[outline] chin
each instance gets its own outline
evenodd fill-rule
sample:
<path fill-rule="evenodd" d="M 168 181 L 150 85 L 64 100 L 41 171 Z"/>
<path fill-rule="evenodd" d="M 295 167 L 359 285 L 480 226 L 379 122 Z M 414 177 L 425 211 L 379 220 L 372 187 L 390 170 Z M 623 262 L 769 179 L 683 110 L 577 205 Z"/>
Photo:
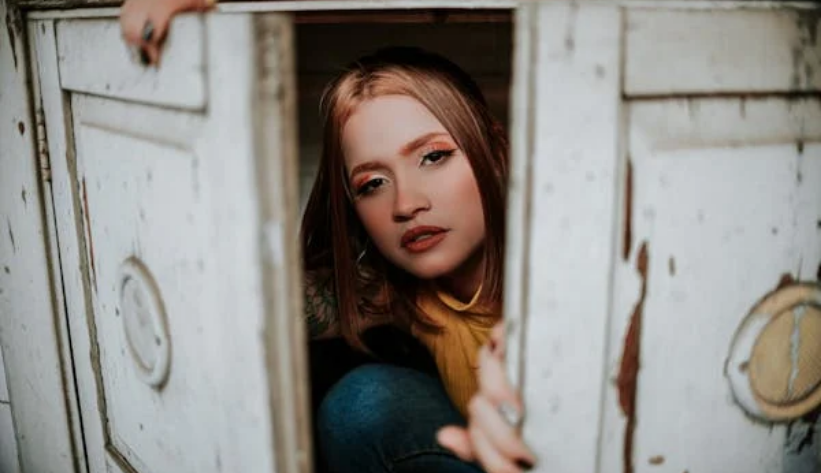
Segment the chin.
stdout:
<path fill-rule="evenodd" d="M 404 265 L 403 269 L 419 279 L 428 280 L 437 279 L 446 276 L 454 271 L 457 265 L 444 261 L 429 261 L 422 261 L 414 262 L 410 264 Z"/>

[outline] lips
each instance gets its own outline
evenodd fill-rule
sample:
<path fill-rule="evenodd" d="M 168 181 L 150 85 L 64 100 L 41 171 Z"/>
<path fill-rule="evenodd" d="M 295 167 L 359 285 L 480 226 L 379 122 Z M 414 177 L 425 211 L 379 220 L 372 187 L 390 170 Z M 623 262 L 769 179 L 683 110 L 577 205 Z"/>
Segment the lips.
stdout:
<path fill-rule="evenodd" d="M 402 235 L 401 242 L 401 246 L 407 250 L 414 253 L 422 252 L 434 247 L 446 237 L 447 230 L 443 228 L 434 226 L 419 226 L 408 230 Z"/>

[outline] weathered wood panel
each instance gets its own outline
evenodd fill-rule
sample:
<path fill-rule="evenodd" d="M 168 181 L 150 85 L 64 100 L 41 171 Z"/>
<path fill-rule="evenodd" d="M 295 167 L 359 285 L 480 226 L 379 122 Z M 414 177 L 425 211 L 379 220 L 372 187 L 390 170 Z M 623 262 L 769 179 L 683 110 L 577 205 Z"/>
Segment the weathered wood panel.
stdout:
<path fill-rule="evenodd" d="M 0 2 L 0 17 L 6 19 L 4 37 L 0 44 L 0 108 L 3 118 L 0 134 L 0 226 L 0 342 L 3 346 L 11 412 L 23 471 L 48 472 L 73 472 L 75 464 L 64 392 L 66 388 L 60 358 L 60 337 L 50 278 L 50 256 L 43 211 L 42 187 L 35 144 L 36 127 L 31 112 L 28 59 L 24 44 L 25 26 L 17 9 L 9 10 L 6 2 Z M 3 423 L 7 432 L 10 419 L 6 418 Z M 14 457 L 9 464 L 17 463 Z"/>
<path fill-rule="evenodd" d="M 513 332 L 522 354 L 524 390 L 528 408 L 525 435 L 540 457 L 541 471 L 653 472 L 665 467 L 677 471 L 779 471 L 792 460 L 784 445 L 784 428 L 752 423 L 733 401 L 722 370 L 736 326 L 754 303 L 786 276 L 814 280 L 821 264 L 818 218 L 821 213 L 821 167 L 818 152 L 821 111 L 812 80 L 798 80 L 809 88 L 797 96 L 786 87 L 761 88 L 753 82 L 736 82 L 722 90 L 720 82 L 698 82 L 704 77 L 757 77 L 757 72 L 773 66 L 770 77 L 782 77 L 792 50 L 777 47 L 802 25 L 772 35 L 777 61 L 750 46 L 749 54 L 733 65 L 696 63 L 688 74 L 668 72 L 647 57 L 631 66 L 631 41 L 620 42 L 620 33 L 635 34 L 616 7 L 607 16 L 605 5 L 543 2 L 534 35 L 533 130 L 514 133 L 514 160 L 528 155 L 530 168 L 514 161 L 511 233 L 528 232 L 512 238 L 510 254 L 526 268 L 508 279 L 526 287 L 516 287 L 508 304 L 523 325 L 524 341 Z M 718 31 L 724 18 L 728 32 L 740 33 L 748 10 L 726 5 L 708 23 Z M 696 14 L 680 6 L 665 13 L 651 12 L 643 5 L 639 15 L 661 15 L 669 24 Z M 678 79 L 675 88 L 625 90 L 632 83 L 651 84 L 658 75 Z M 658 37 L 643 37 L 641 47 L 666 43 L 668 29 L 652 26 Z M 793 14 L 767 9 L 754 12 L 770 19 Z M 712 97 L 674 99 L 679 92 Z M 515 112 L 514 118 L 526 123 L 527 112 Z M 527 213 L 530 229 L 516 215 Z M 530 195 L 529 204 L 516 193 Z"/>
<path fill-rule="evenodd" d="M 5 365 L 4 360 L 2 354 L 2 347 L 0 347 L 0 402 L 8 403 L 9 399 L 8 388 L 6 378 Z"/>
<path fill-rule="evenodd" d="M 716 3 L 716 9 L 699 11 L 655 9 L 630 9 L 627 15 L 625 53 L 625 93 L 631 96 L 651 95 L 740 93 L 749 94 L 821 91 L 821 37 L 817 34 L 821 21 L 821 9 L 791 10 L 778 8 L 770 9 L 724 9 Z"/>
<path fill-rule="evenodd" d="M 297 118 L 295 34 L 291 16 L 264 14 L 254 18 L 256 45 L 255 103 L 253 111 L 259 217 L 262 223 L 263 248 L 260 257 L 265 308 L 270 315 L 264 322 L 264 337 L 269 381 L 271 409 L 274 413 L 274 440 L 278 472 L 309 473 L 312 469 L 310 401 L 306 326 L 304 322 L 301 248 L 297 238 L 300 220 L 298 171 L 299 165 Z"/>
<path fill-rule="evenodd" d="M 531 100 L 533 108 L 531 143 L 519 145 L 529 150 L 529 245 L 526 262 L 526 297 L 523 389 L 528 412 L 524 431 L 527 440 L 539 457 L 541 471 L 590 472 L 597 470 L 598 425 L 601 414 L 601 395 L 613 256 L 612 230 L 616 211 L 616 180 L 619 160 L 621 11 L 615 6 L 575 4 L 568 2 L 542 2 L 529 20 L 535 29 Z"/>
<path fill-rule="evenodd" d="M 520 389 L 523 385 L 525 364 L 526 321 L 529 286 L 530 235 L 532 223 L 530 216 L 530 204 L 532 192 L 532 155 L 535 138 L 534 121 L 535 109 L 531 102 L 536 80 L 535 48 L 538 37 L 538 27 L 532 19 L 538 12 L 538 6 L 532 5 L 520 9 L 516 12 L 513 62 L 513 73 L 510 106 L 510 162 L 508 182 L 508 204 L 506 228 L 504 313 L 506 328 L 506 341 L 509 346 L 506 357 L 507 373 L 512 384 Z"/>
<path fill-rule="evenodd" d="M 82 275 L 86 268 L 74 260 L 71 272 L 64 269 L 79 246 L 77 239 L 76 225 L 69 210 L 74 208 L 76 204 L 68 176 L 74 173 L 74 152 L 66 127 L 70 122 L 64 111 L 64 96 L 59 84 L 59 70 L 57 64 L 57 45 L 54 21 L 43 21 L 32 25 L 32 62 L 36 64 L 38 101 L 41 108 L 42 136 L 49 139 L 41 145 L 43 151 L 52 157 L 49 162 L 50 188 L 53 204 L 48 214 L 55 220 L 53 229 L 49 223 L 50 236 L 56 240 L 59 266 L 54 267 L 52 280 L 63 286 L 56 294 L 64 296 L 56 302 L 65 308 L 68 332 L 61 335 L 58 344 L 73 347 L 72 364 L 77 367 L 78 360 L 89 361 L 96 355 L 85 345 L 76 343 L 83 340 L 70 316 L 74 310 L 85 310 L 85 297 L 70 299 L 82 286 Z M 71 369 L 76 375 L 75 379 L 78 407 L 81 412 L 84 405 L 92 402 L 93 395 L 85 395 L 82 389 L 82 373 Z M 73 395 L 63 391 L 64 402 L 74 401 Z M 81 417 L 71 419 L 78 424 L 85 421 Z M 84 439 L 75 437 L 75 444 L 79 446 Z M 76 230 L 71 232 L 66 231 L 66 226 Z"/>
<path fill-rule="evenodd" d="M 15 431 L 12 420 L 12 415 L 11 406 L 5 402 L 0 402 L 0 471 L 7 473 L 20 473 L 18 452 L 16 442 Z"/>
<path fill-rule="evenodd" d="M 73 131 L 78 159 L 76 185 L 80 188 L 91 288 L 92 314 L 96 335 L 94 342 L 99 349 L 99 366 L 95 366 L 96 382 L 84 389 L 99 388 L 103 394 L 98 406 L 86 405 L 85 409 L 104 407 L 104 434 L 114 451 L 123 456 L 136 471 L 152 471 L 172 466 L 180 471 L 208 471 L 215 465 L 212 455 L 186 455 L 195 448 L 224 454 L 204 425 L 220 426 L 219 415 L 207 412 L 205 406 L 221 405 L 216 382 L 208 375 L 215 372 L 220 361 L 201 352 L 203 345 L 220 346 L 212 332 L 214 320 L 200 304 L 214 304 L 210 297 L 195 297 L 208 287 L 198 275 L 209 264 L 207 239 L 196 236 L 209 234 L 209 223 L 199 191 L 199 160 L 190 143 L 178 148 L 149 132 L 141 136 L 124 123 L 106 123 L 118 115 L 159 127 L 181 125 L 170 112 L 163 119 L 152 120 L 151 111 L 132 105 L 118 107 L 116 103 L 101 103 L 75 95 L 72 101 Z M 164 352 L 143 339 L 163 328 L 150 326 L 154 322 L 137 317 L 123 291 L 123 264 L 136 256 L 152 275 L 166 316 L 164 323 L 167 333 L 155 333 L 171 353 L 166 356 L 171 370 L 161 391 L 148 387 L 135 368 L 133 356 L 150 366 L 159 365 Z M 133 295 L 135 301 L 149 298 L 141 293 Z M 204 387 L 193 397 L 191 389 L 195 386 Z M 137 323 L 149 324 L 148 328 L 139 331 Z M 98 429 L 93 420 L 87 430 Z M 134 291 L 151 291 L 136 286 Z M 187 435 L 175 434 L 182 429 Z"/>
<path fill-rule="evenodd" d="M 160 67 L 146 67 L 141 65 L 128 49 L 123 41 L 119 23 L 103 19 L 64 20 L 57 23 L 60 76 L 61 85 L 65 90 L 168 106 L 199 110 L 207 105 L 206 94 L 205 39 L 201 15 L 185 14 L 178 17 L 164 44 Z"/>
<path fill-rule="evenodd" d="M 205 21 L 209 83 L 207 114 L 103 97 L 66 92 L 56 80 L 69 58 L 59 63 L 56 45 L 63 42 L 48 28 L 36 42 L 51 155 L 60 157 L 53 164 L 54 194 L 66 297 L 90 471 L 162 471 L 305 471 L 310 468 L 307 442 L 306 381 L 298 373 L 305 369 L 298 292 L 298 266 L 291 260 L 299 254 L 288 235 L 296 234 L 294 187 L 281 184 L 295 181 L 294 94 L 280 94 L 282 88 L 293 91 L 293 74 L 290 20 L 277 16 L 265 23 L 254 23 L 250 15 L 210 15 Z M 280 130 L 257 128 L 255 120 L 266 118 Z M 126 87 L 118 97 L 133 97 Z"/>
<path fill-rule="evenodd" d="M 512 8 L 521 0 L 273 0 L 269 1 L 223 0 L 218 8 L 228 11 L 301 11 L 356 10 L 380 10 L 414 8 L 455 8 L 459 9 L 488 8 Z M 28 9 L 57 9 L 109 7 L 122 5 L 122 1 L 118 0 L 10 0 L 21 7 Z"/>
<path fill-rule="evenodd" d="M 5 366 L 2 354 L 2 347 L 0 347 L 0 471 L 11 473 L 19 473 L 19 462 L 16 437 L 12 419 L 12 413 L 10 405 L 6 380 Z"/>
<path fill-rule="evenodd" d="M 770 427 L 752 422 L 733 401 L 724 373 L 724 362 L 736 328 L 755 302 L 779 283 L 784 275 L 813 280 L 821 260 L 817 221 L 821 211 L 821 108 L 817 99 L 790 101 L 777 98 L 749 100 L 728 98 L 637 102 L 630 105 L 628 157 L 632 171 L 623 185 L 632 197 L 623 235 L 631 235 L 616 269 L 608 364 L 609 379 L 621 381 L 606 391 L 605 404 L 607 411 L 603 424 L 602 471 L 620 471 L 626 455 L 636 472 L 652 472 L 659 462 L 675 470 L 717 470 L 731 472 L 780 471 L 784 444 L 784 426 Z M 623 360 L 632 354 L 634 363 L 633 384 L 627 382 L 629 368 Z M 625 412 L 623 401 L 632 398 L 633 410 Z"/>

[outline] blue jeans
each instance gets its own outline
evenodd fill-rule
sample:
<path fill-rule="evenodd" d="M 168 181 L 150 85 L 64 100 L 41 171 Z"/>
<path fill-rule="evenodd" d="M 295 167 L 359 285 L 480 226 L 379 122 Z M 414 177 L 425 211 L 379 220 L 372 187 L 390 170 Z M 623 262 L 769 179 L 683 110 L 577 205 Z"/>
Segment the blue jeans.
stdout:
<path fill-rule="evenodd" d="M 318 446 L 330 470 L 335 473 L 409 473 L 414 472 L 483 473 L 478 466 L 461 460 L 438 444 L 435 437 L 438 429 L 450 424 L 465 425 L 465 420 L 452 404 L 438 378 L 414 369 L 385 364 L 367 364 L 354 369 L 332 387 L 319 408 L 317 423 Z"/>

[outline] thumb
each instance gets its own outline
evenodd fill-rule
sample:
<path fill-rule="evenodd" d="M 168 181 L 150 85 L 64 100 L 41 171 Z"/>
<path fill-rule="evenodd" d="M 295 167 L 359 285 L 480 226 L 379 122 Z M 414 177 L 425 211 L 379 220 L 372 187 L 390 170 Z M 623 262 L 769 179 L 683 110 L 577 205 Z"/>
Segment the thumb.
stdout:
<path fill-rule="evenodd" d="M 440 445 L 450 450 L 457 456 L 463 460 L 469 462 L 474 461 L 475 457 L 469 435 L 466 429 L 454 426 L 448 426 L 441 429 L 437 432 L 437 439 Z"/>

